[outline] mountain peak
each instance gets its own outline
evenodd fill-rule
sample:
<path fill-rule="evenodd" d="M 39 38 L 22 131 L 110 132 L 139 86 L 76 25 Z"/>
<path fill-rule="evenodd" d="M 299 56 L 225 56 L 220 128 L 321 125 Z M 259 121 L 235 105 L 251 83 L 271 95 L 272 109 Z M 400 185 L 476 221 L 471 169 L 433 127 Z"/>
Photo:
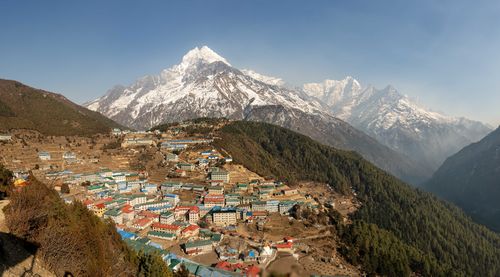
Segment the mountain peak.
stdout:
<path fill-rule="evenodd" d="M 383 90 L 388 92 L 397 93 L 398 93 L 397 89 L 392 85 L 390 84 L 386 86 Z"/>
<path fill-rule="evenodd" d="M 211 63 L 219 61 L 223 62 L 228 65 L 230 65 L 225 58 L 224 58 L 211 49 L 207 46 L 202 46 L 201 48 L 197 47 L 194 48 L 189 51 L 183 56 L 182 60 L 182 64 L 189 65 L 194 64 L 200 61 L 207 63 Z"/>

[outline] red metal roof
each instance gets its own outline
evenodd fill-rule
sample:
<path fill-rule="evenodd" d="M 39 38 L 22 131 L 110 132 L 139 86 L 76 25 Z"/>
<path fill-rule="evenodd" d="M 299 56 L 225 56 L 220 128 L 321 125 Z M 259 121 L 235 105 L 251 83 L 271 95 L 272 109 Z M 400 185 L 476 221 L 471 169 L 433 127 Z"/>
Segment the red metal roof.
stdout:
<path fill-rule="evenodd" d="M 142 219 L 138 219 L 134 221 L 134 225 L 144 226 L 150 223 L 151 221 L 151 219 L 147 218 L 140 218 Z"/>
<path fill-rule="evenodd" d="M 260 268 L 258 266 L 252 265 L 250 266 L 246 269 L 246 275 L 249 277 L 255 277 L 259 276 L 260 270 Z"/>
<path fill-rule="evenodd" d="M 179 229 L 180 227 L 176 225 L 167 224 L 157 223 L 153 223 L 151 227 L 154 228 L 170 230 L 174 230 L 175 231 Z"/>
<path fill-rule="evenodd" d="M 142 211 L 138 214 L 141 216 L 149 218 L 159 218 L 159 214 L 153 213 L 155 212 L 147 211 Z"/>
<path fill-rule="evenodd" d="M 94 202 L 90 199 L 87 199 L 83 201 L 83 203 L 86 207 L 87 206 L 93 203 Z"/>
<path fill-rule="evenodd" d="M 285 243 L 275 244 L 274 247 L 279 248 L 291 248 L 293 247 L 293 243 L 291 242 L 287 242 Z"/>
<path fill-rule="evenodd" d="M 193 225 L 195 224 L 191 225 L 187 227 L 182 230 L 182 233 L 184 233 L 197 230 L 198 229 L 199 229 L 201 228 L 197 225 Z"/>
<path fill-rule="evenodd" d="M 134 211 L 132 206 L 130 205 L 126 205 L 122 208 L 122 212 L 126 213 L 130 213 Z"/>

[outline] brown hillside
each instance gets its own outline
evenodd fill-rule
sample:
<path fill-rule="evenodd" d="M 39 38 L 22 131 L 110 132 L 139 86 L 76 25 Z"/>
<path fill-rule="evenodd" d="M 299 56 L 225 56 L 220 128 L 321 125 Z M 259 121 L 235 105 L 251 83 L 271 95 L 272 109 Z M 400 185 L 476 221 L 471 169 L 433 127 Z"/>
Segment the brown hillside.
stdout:
<path fill-rule="evenodd" d="M 36 130 L 47 135 L 90 135 L 98 133 L 105 133 L 114 127 L 120 127 L 120 125 L 96 112 L 91 111 L 72 102 L 61 95 L 33 88 L 16 81 L 6 80 L 0 79 L 0 131 L 6 131 L 10 129 L 29 129 Z"/>

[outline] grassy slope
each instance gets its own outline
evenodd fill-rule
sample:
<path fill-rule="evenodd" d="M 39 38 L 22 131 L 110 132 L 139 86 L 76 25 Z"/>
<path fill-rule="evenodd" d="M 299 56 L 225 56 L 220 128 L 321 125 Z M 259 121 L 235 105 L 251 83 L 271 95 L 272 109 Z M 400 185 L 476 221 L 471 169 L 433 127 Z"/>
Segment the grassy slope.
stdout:
<path fill-rule="evenodd" d="M 269 124 L 250 122 L 235 122 L 221 129 L 221 140 L 216 141 L 217 146 L 226 150 L 233 155 L 235 161 L 262 175 L 292 180 L 310 180 L 326 182 L 334 186 L 337 190 L 345 192 L 352 187 L 357 193 L 363 205 L 353 217 L 360 227 L 356 229 L 357 238 L 345 238 L 351 248 L 362 249 L 356 254 L 362 256 L 358 262 L 386 275 L 398 275 L 389 270 L 401 267 L 399 274 L 406 274 L 404 268 L 408 267 L 424 275 L 461 276 L 500 276 L 500 236 L 473 222 L 457 208 L 439 200 L 430 194 L 414 189 L 369 163 L 354 153 L 337 150 L 320 144 L 302 135 Z M 371 237 L 379 238 L 392 246 L 396 244 L 386 242 L 396 240 L 404 246 L 394 248 L 391 252 L 400 252 L 402 257 L 376 261 L 361 247 L 374 243 Z M 367 249 L 380 249 L 387 252 L 382 243 L 378 243 Z M 374 224 L 368 226 L 362 222 Z"/>
<path fill-rule="evenodd" d="M 120 127 L 120 125 L 96 112 L 91 111 L 76 104 L 70 101 L 61 95 L 48 92 L 32 88 L 15 81 L 5 80 L 0 80 L 0 130 L 19 129 L 33 129 L 47 135 L 90 135 L 98 133 L 105 133 L 114 127 Z"/>

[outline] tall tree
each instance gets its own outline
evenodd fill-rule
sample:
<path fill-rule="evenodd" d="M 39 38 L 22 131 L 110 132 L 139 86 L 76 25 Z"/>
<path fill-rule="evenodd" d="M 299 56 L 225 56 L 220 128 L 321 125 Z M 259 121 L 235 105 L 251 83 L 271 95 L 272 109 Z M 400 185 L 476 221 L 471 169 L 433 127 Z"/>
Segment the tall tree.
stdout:
<path fill-rule="evenodd" d="M 12 185 L 12 182 L 13 174 L 11 171 L 4 167 L 4 165 L 0 164 L 0 199 L 1 199 L 6 196 Z"/>

